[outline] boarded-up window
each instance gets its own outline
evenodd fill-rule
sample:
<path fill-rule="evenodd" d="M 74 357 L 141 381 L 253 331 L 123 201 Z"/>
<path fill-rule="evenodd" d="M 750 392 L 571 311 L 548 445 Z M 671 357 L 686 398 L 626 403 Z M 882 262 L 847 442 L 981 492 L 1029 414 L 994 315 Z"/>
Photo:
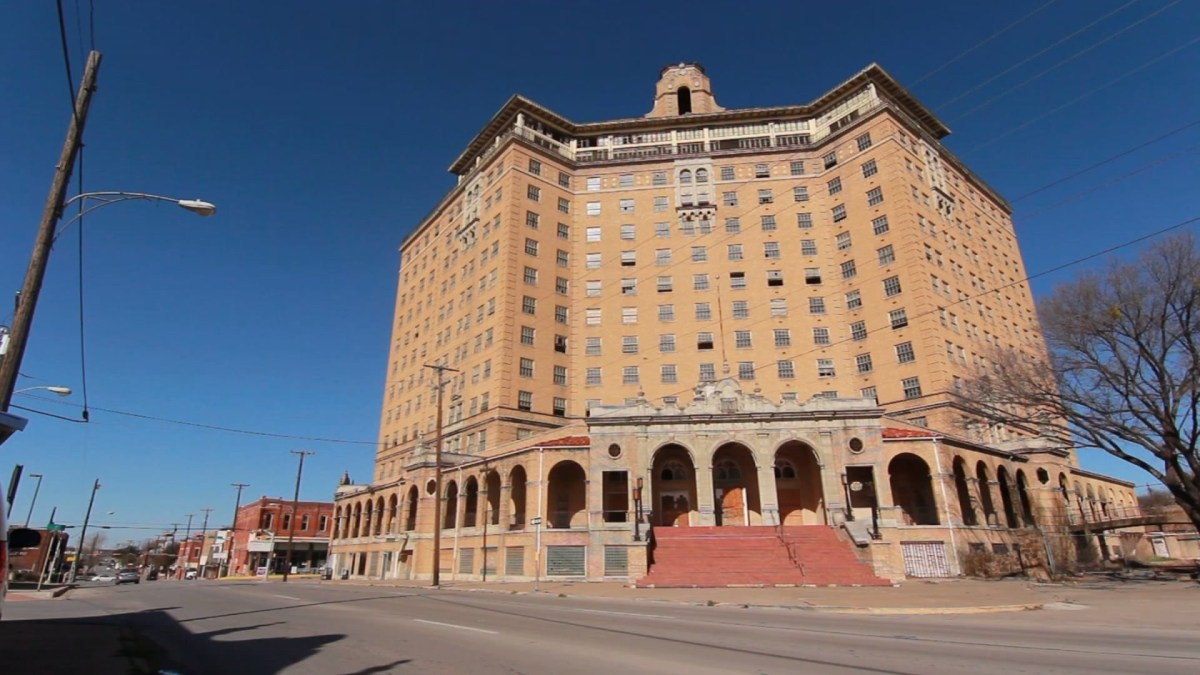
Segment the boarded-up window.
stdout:
<path fill-rule="evenodd" d="M 584 576 L 586 568 L 586 546 L 581 546 L 547 546 L 546 571 L 546 576 L 550 577 L 557 576 Z"/>
<path fill-rule="evenodd" d="M 525 576 L 524 565 L 524 546 L 513 546 L 506 548 L 505 555 L 505 574 L 509 576 Z"/>
<path fill-rule="evenodd" d="M 489 576 L 494 576 L 497 572 L 497 567 L 498 549 L 494 546 L 481 549 L 484 557 L 482 564 L 482 573 Z"/>
<path fill-rule="evenodd" d="M 464 548 L 459 551 L 459 567 L 458 572 L 461 574 L 472 574 L 474 567 L 474 559 L 475 549 L 471 548 Z"/>
<path fill-rule="evenodd" d="M 445 549 L 441 549 L 439 559 L 439 571 L 448 573 L 452 571 L 454 550 L 450 547 Z"/>
<path fill-rule="evenodd" d="M 628 547 L 622 546 L 604 546 L 604 576 L 609 577 L 624 577 L 628 576 Z"/>
<path fill-rule="evenodd" d="M 951 576 L 946 554 L 946 547 L 944 542 L 937 541 L 933 542 L 901 542 L 905 571 L 906 576 L 926 578 Z"/>

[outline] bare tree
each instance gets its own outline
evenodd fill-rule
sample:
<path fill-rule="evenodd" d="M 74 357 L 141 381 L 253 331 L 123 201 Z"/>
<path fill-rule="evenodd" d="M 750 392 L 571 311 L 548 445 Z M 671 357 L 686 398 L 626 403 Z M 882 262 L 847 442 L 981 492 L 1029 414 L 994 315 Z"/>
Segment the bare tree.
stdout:
<path fill-rule="evenodd" d="M 1061 447 L 1098 448 L 1147 472 L 1161 482 L 1192 521 L 1200 528 L 1200 458 L 1198 454 L 1200 377 L 1200 254 L 1190 233 L 1165 239 L 1145 250 L 1134 263 L 1113 260 L 1105 271 L 1085 273 L 1058 288 L 1038 305 L 1049 358 L 1014 349 L 995 351 L 991 366 L 965 384 L 963 394 L 986 415 L 1002 423 L 1034 430 Z"/>

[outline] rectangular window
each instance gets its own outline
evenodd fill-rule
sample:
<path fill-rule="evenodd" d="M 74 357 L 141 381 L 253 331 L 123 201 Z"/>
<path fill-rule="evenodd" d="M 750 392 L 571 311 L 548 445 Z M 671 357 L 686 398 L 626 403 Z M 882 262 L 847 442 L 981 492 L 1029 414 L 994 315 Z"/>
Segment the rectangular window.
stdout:
<path fill-rule="evenodd" d="M 803 239 L 801 242 L 801 254 L 807 256 L 813 256 L 817 255 L 817 246 L 815 240 L 811 239 Z"/>
<path fill-rule="evenodd" d="M 697 247 L 691 247 L 691 258 L 692 262 L 707 262 L 708 259 L 707 254 L 707 249 L 701 245 Z"/>
<path fill-rule="evenodd" d="M 726 206 L 737 206 L 738 200 L 736 191 L 724 191 L 722 194 L 722 203 Z"/>
<path fill-rule="evenodd" d="M 521 377 L 532 378 L 534 374 L 534 361 L 529 358 L 521 358 L 519 362 L 519 374 Z"/>
<path fill-rule="evenodd" d="M 602 384 L 602 369 L 598 367 L 590 367 L 586 369 L 585 376 L 585 382 L 587 386 L 598 386 Z"/>
<path fill-rule="evenodd" d="M 540 222 L 540 216 L 536 213 L 531 211 L 527 211 L 526 218 L 526 222 L 527 226 L 533 229 L 538 229 Z"/>
<path fill-rule="evenodd" d="M 585 354 L 588 356 L 598 356 L 602 354 L 602 339 L 599 337 L 587 337 L 585 340 Z"/>
<path fill-rule="evenodd" d="M 886 265 L 895 261 L 895 255 L 893 245 L 888 245 L 877 249 L 878 259 L 880 265 Z"/>
<path fill-rule="evenodd" d="M 897 359 L 899 363 L 910 363 L 915 361 L 915 353 L 911 342 L 905 342 L 895 345 Z"/>
<path fill-rule="evenodd" d="M 667 211 L 669 207 L 668 197 L 664 196 L 655 196 L 653 202 L 653 212 L 659 213 Z"/>
<path fill-rule="evenodd" d="M 768 163 L 759 163 L 755 165 L 755 178 L 766 178 L 770 176 L 770 169 Z"/>
<path fill-rule="evenodd" d="M 784 281 L 783 276 L 783 270 L 767 270 L 767 285 L 770 287 L 774 287 L 783 286 Z"/>
<path fill-rule="evenodd" d="M 565 398 L 561 397 L 553 397 L 553 403 L 552 414 L 556 416 L 565 416 L 567 403 Z"/>
<path fill-rule="evenodd" d="M 863 177 L 868 178 L 878 173 L 878 170 L 876 160 L 872 159 L 862 164 L 861 169 Z"/>
<path fill-rule="evenodd" d="M 672 384 L 678 382 L 677 369 L 675 364 L 663 364 L 660 369 L 660 378 L 662 383 Z"/>
<path fill-rule="evenodd" d="M 889 223 L 886 215 L 882 215 L 872 220 L 872 225 L 874 234 L 879 235 L 886 233 L 889 229 Z"/>
<path fill-rule="evenodd" d="M 747 362 L 738 362 L 738 378 L 741 380 L 755 380 L 755 367 L 754 362 L 749 361 Z"/>
<path fill-rule="evenodd" d="M 709 302 L 695 303 L 695 316 L 696 320 L 704 321 L 711 320 L 712 317 L 711 306 Z"/>
<path fill-rule="evenodd" d="M 720 169 L 721 180 L 735 180 L 735 169 L 731 166 L 722 166 Z"/>
<path fill-rule="evenodd" d="M 569 254 L 567 251 L 559 249 L 556 253 L 556 261 L 558 266 L 565 267 L 569 267 Z"/>
<path fill-rule="evenodd" d="M 883 202 L 884 198 L 882 194 L 882 188 L 877 188 L 872 189 L 867 192 L 868 204 L 870 206 L 875 206 Z"/>
<path fill-rule="evenodd" d="M 889 312 L 889 318 L 891 329 L 897 329 L 902 328 L 908 325 L 908 322 L 905 309 L 900 309 Z"/>
<path fill-rule="evenodd" d="M 861 295 L 859 290 L 853 290 L 846 293 L 845 297 L 846 301 L 846 308 L 851 310 L 856 309 L 860 309 L 862 305 Z"/>
<path fill-rule="evenodd" d="M 532 409 L 533 396 L 532 392 L 526 391 L 518 391 L 518 409 L 524 411 L 531 411 Z"/>
<path fill-rule="evenodd" d="M 666 172 L 659 171 L 652 174 L 652 185 L 657 186 L 665 186 L 667 183 L 667 177 Z"/>
<path fill-rule="evenodd" d="M 622 336 L 622 353 L 627 354 L 637 354 L 639 351 L 639 341 L 638 336 L 634 335 L 635 336 Z"/>
<path fill-rule="evenodd" d="M 624 366 L 622 373 L 622 383 L 627 385 L 638 384 L 640 380 L 639 370 L 639 366 Z"/>
<path fill-rule="evenodd" d="M 789 347 L 791 343 L 790 329 L 773 329 L 774 346 L 778 348 L 785 347 Z"/>
<path fill-rule="evenodd" d="M 856 138 L 857 149 L 862 152 L 872 146 L 872 141 L 869 133 L 864 133 Z"/>
<path fill-rule="evenodd" d="M 659 350 L 663 353 L 673 353 L 676 349 L 676 336 L 673 334 L 660 334 Z"/>
<path fill-rule="evenodd" d="M 877 400 L 877 392 L 875 386 L 871 386 L 860 389 L 860 397 L 873 400 Z"/>
<path fill-rule="evenodd" d="M 535 298 L 528 296 L 523 296 L 522 303 L 522 309 L 523 313 L 532 315 L 536 314 L 536 307 L 537 301 Z"/>
<path fill-rule="evenodd" d="M 836 235 L 836 246 L 838 251 L 850 249 L 852 245 L 851 236 L 849 232 L 841 232 Z"/>
<path fill-rule="evenodd" d="M 769 214 L 760 216 L 760 224 L 762 231 L 773 231 L 777 229 L 775 216 Z"/>
<path fill-rule="evenodd" d="M 759 189 L 758 192 L 758 203 L 760 205 L 773 203 L 773 195 L 771 189 Z"/>
<path fill-rule="evenodd" d="M 730 272 L 730 287 L 734 290 L 741 290 L 746 288 L 746 280 L 744 272 Z"/>
<path fill-rule="evenodd" d="M 535 328 L 522 325 L 520 339 L 521 344 L 533 346 L 535 342 Z"/>
<path fill-rule="evenodd" d="M 560 353 L 567 353 L 567 337 L 565 336 L 556 334 L 554 337 L 554 351 Z"/>
<path fill-rule="evenodd" d="M 532 184 L 527 186 L 527 198 L 534 202 L 540 201 L 541 192 L 540 188 Z"/>
<path fill-rule="evenodd" d="M 872 360 L 870 354 L 860 354 L 855 357 L 856 367 L 858 373 L 863 374 L 870 373 L 873 369 Z"/>
<path fill-rule="evenodd" d="M 867 335 L 867 330 L 864 321 L 859 321 L 850 324 L 852 340 L 859 341 L 866 339 Z"/>
<path fill-rule="evenodd" d="M 636 239 L 636 227 L 632 224 L 622 224 L 620 227 L 620 239 L 625 240 L 632 240 Z"/>
<path fill-rule="evenodd" d="M 795 202 L 805 202 L 809 200 L 809 194 L 806 186 L 797 186 L 793 188 L 793 197 Z"/>
<path fill-rule="evenodd" d="M 585 308 L 585 321 L 586 325 L 593 326 L 601 325 L 601 308 Z"/>
<path fill-rule="evenodd" d="M 562 277 L 556 277 L 555 284 L 555 290 L 557 294 L 563 295 L 567 295 L 569 291 L 569 279 Z"/>
<path fill-rule="evenodd" d="M 655 237 L 665 238 L 670 237 L 670 222 L 661 222 L 659 223 L 655 223 Z"/>
<path fill-rule="evenodd" d="M 538 278 L 538 271 L 534 268 L 526 266 L 523 272 L 523 282 L 530 285 L 536 285 Z"/>
<path fill-rule="evenodd" d="M 781 360 L 777 362 L 778 377 L 781 379 L 795 379 L 795 374 L 794 363 L 790 360 Z"/>
<path fill-rule="evenodd" d="M 752 346 L 751 333 L 750 331 L 735 331 L 735 346 L 738 348 L 749 348 Z"/>
<path fill-rule="evenodd" d="M 703 350 L 701 351 L 712 350 L 714 347 L 714 339 L 712 333 L 705 332 L 697 333 L 697 350 Z"/>
<path fill-rule="evenodd" d="M 560 197 L 558 198 L 557 207 L 559 211 L 565 214 L 570 213 L 570 202 L 568 199 Z"/>
<path fill-rule="evenodd" d="M 838 161 L 836 151 L 827 154 L 823 156 L 823 164 L 825 169 L 830 169 L 837 165 Z"/>
<path fill-rule="evenodd" d="M 601 189 L 601 178 L 597 176 L 586 177 L 586 187 L 587 191 L 597 191 Z"/>
<path fill-rule="evenodd" d="M 537 175 L 541 175 L 541 171 L 542 165 L 540 161 L 533 159 L 529 159 L 528 170 L 530 174 Z"/>
<path fill-rule="evenodd" d="M 634 176 L 631 174 L 623 174 L 619 176 L 618 181 L 619 187 L 625 188 L 634 187 Z"/>
<path fill-rule="evenodd" d="M 817 371 L 819 377 L 832 377 L 836 375 L 833 359 L 817 359 Z"/>
<path fill-rule="evenodd" d="M 658 320 L 664 322 L 675 321 L 675 314 L 674 305 L 670 304 L 666 304 L 664 305 L 659 305 L 658 310 Z"/>
<path fill-rule="evenodd" d="M 629 325 L 636 324 L 638 321 L 638 307 L 622 307 L 622 324 Z"/>
<path fill-rule="evenodd" d="M 844 205 L 838 205 L 832 208 L 832 218 L 833 222 L 839 222 L 846 219 L 847 215 L 846 213 L 846 209 Z"/>
<path fill-rule="evenodd" d="M 809 212 L 801 212 L 797 214 L 797 226 L 801 229 L 811 229 L 813 226 L 812 214 Z"/>
<path fill-rule="evenodd" d="M 693 276 L 693 286 L 694 290 L 699 291 L 708 290 L 710 287 L 709 278 L 709 274 L 697 274 Z"/>
<path fill-rule="evenodd" d="M 712 382 L 716 380 L 715 372 L 715 364 L 709 363 L 701 363 L 699 366 L 699 381 L 704 382 Z"/>
<path fill-rule="evenodd" d="M 620 213 L 625 214 L 629 214 L 634 213 L 634 199 L 621 199 L 619 202 L 619 209 Z"/>
<path fill-rule="evenodd" d="M 568 224 L 562 223 L 557 223 L 557 236 L 561 239 L 569 239 L 570 229 Z"/>
<path fill-rule="evenodd" d="M 790 161 L 790 174 L 793 176 L 798 176 L 805 175 L 805 169 L 803 161 Z"/>
<path fill-rule="evenodd" d="M 673 277 L 669 276 L 658 276 L 656 282 L 656 289 L 658 293 L 668 293 L 673 291 Z"/>
<path fill-rule="evenodd" d="M 739 218 L 733 217 L 731 218 L 726 218 L 724 222 L 724 228 L 727 233 L 736 233 L 740 232 L 740 222 Z"/>
<path fill-rule="evenodd" d="M 855 262 L 852 260 L 841 263 L 841 271 L 843 279 L 849 279 L 856 276 L 856 269 Z"/>
<path fill-rule="evenodd" d="M 745 319 L 749 318 L 749 302 L 744 300 L 737 300 L 732 303 L 733 319 Z"/>
<path fill-rule="evenodd" d="M 599 280 L 585 280 L 585 297 L 599 297 L 601 294 L 601 286 L 602 282 Z"/>
<path fill-rule="evenodd" d="M 533 256 L 538 256 L 539 245 L 538 241 L 534 240 L 526 237 L 524 250 L 526 254 Z"/>
<path fill-rule="evenodd" d="M 636 251 L 622 251 L 620 255 L 620 262 L 621 266 L 630 267 L 636 266 Z"/>
<path fill-rule="evenodd" d="M 785 298 L 773 298 L 769 300 L 770 310 L 771 317 L 780 317 L 787 316 L 787 306 Z"/>
<path fill-rule="evenodd" d="M 901 383 L 902 385 L 904 395 L 906 399 L 911 399 L 920 397 L 922 394 L 920 383 L 918 377 L 904 378 Z"/>
<path fill-rule="evenodd" d="M 567 306 L 557 305 L 555 307 L 555 319 L 556 323 L 564 324 L 568 324 L 568 310 Z"/>
<path fill-rule="evenodd" d="M 825 314 L 826 310 L 824 298 L 820 297 L 809 297 L 809 308 L 810 314 Z"/>
<path fill-rule="evenodd" d="M 805 281 L 806 285 L 820 285 L 822 282 L 822 275 L 819 267 L 810 267 L 805 269 Z"/>
<path fill-rule="evenodd" d="M 842 190 L 842 186 L 840 177 L 835 177 L 827 182 L 827 193 L 831 196 L 840 193 Z"/>
<path fill-rule="evenodd" d="M 571 184 L 571 178 L 569 174 L 560 171 L 558 175 L 558 184 L 563 187 L 570 188 Z"/>
<path fill-rule="evenodd" d="M 743 249 L 741 244 L 729 244 L 727 247 L 728 260 L 733 261 L 738 261 L 743 259 Z"/>
<path fill-rule="evenodd" d="M 892 276 L 883 280 L 883 285 L 886 297 L 892 297 L 901 293 L 902 291 L 901 284 L 898 276 Z"/>
<path fill-rule="evenodd" d="M 830 336 L 829 329 L 825 327 L 814 327 L 812 330 L 814 344 L 821 345 L 826 345 L 830 344 Z"/>
<path fill-rule="evenodd" d="M 601 203 L 597 201 L 593 202 L 586 202 L 586 215 L 591 216 L 599 216 L 601 213 Z"/>

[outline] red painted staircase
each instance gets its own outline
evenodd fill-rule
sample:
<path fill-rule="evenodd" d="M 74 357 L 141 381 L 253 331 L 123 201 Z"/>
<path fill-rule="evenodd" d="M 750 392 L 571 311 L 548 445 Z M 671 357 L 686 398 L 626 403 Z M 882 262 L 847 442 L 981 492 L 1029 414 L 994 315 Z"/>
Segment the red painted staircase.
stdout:
<path fill-rule="evenodd" d="M 649 573 L 636 584 L 640 587 L 715 587 L 738 586 L 811 585 L 821 586 L 844 585 L 882 586 L 891 584 L 875 575 L 870 566 L 857 558 L 849 543 L 841 539 L 834 528 L 827 526 L 795 526 L 779 528 L 768 526 L 745 527 L 654 527 Z"/>

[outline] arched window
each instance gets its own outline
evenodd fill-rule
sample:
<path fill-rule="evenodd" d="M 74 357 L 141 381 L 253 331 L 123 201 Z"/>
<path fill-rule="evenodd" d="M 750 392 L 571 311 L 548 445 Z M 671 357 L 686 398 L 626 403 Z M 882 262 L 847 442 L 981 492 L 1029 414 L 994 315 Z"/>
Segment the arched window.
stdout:
<path fill-rule="evenodd" d="M 729 459 L 722 459 L 714 467 L 714 478 L 717 480 L 737 480 L 741 478 L 741 474 L 740 469 L 734 461 Z"/>
<path fill-rule="evenodd" d="M 665 463 L 660 473 L 661 480 L 666 481 L 681 481 L 687 478 L 686 468 L 683 463 L 677 460 L 673 460 Z"/>
<path fill-rule="evenodd" d="M 708 183 L 708 170 L 701 168 L 696 170 L 695 177 L 695 182 L 698 184 Z"/>
<path fill-rule="evenodd" d="M 692 185 L 692 171 L 685 169 L 679 173 L 679 184 L 684 185 Z"/>
<path fill-rule="evenodd" d="M 682 115 L 687 114 L 692 112 L 692 106 L 690 90 L 687 86 L 682 86 L 677 91 L 677 104 L 678 114 Z"/>
<path fill-rule="evenodd" d="M 796 469 L 790 460 L 782 458 L 777 458 L 774 467 L 774 471 L 776 479 L 795 479 L 797 475 Z"/>

